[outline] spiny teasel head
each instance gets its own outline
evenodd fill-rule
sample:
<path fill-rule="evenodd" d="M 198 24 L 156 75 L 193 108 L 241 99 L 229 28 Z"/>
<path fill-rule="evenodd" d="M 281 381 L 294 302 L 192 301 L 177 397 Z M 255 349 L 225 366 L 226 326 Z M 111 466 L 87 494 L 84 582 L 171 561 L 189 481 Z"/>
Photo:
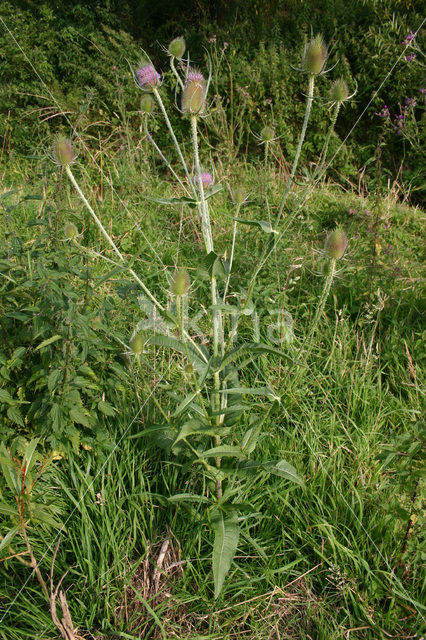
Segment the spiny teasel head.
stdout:
<path fill-rule="evenodd" d="M 55 142 L 53 146 L 53 151 L 54 157 L 58 164 L 65 166 L 72 164 L 75 158 L 75 154 L 72 146 L 70 141 L 64 138 L 58 138 Z"/>
<path fill-rule="evenodd" d="M 208 172 L 202 172 L 201 175 L 201 182 L 204 189 L 208 188 L 209 187 L 213 184 L 213 179 L 212 175 Z M 194 181 L 197 186 L 199 182 L 199 178 L 198 175 L 195 175 Z"/>
<path fill-rule="evenodd" d="M 275 133 L 274 129 L 270 126 L 266 125 L 261 131 L 260 134 L 260 138 L 263 143 L 269 143 L 273 141 L 275 137 Z"/>
<path fill-rule="evenodd" d="M 184 114 L 195 115 L 204 112 L 206 96 L 206 83 L 203 74 L 196 70 L 190 70 L 187 75 L 182 94 L 182 110 Z"/>
<path fill-rule="evenodd" d="M 154 100 L 150 93 L 146 93 L 148 94 L 143 95 L 141 101 L 141 111 L 142 113 L 151 114 L 154 109 L 155 105 Z"/>
<path fill-rule="evenodd" d="M 171 293 L 176 296 L 182 296 L 186 294 L 190 286 L 190 280 L 188 272 L 184 269 L 179 269 L 173 274 L 170 287 Z"/>
<path fill-rule="evenodd" d="M 177 37 L 170 42 L 168 49 L 169 55 L 180 60 L 183 56 L 185 52 L 186 47 L 186 43 L 184 37 Z"/>
<path fill-rule="evenodd" d="M 240 186 L 237 186 L 233 188 L 232 193 L 233 203 L 239 206 L 243 205 L 247 198 L 247 195 L 244 189 Z"/>
<path fill-rule="evenodd" d="M 79 235 L 78 230 L 75 224 L 71 222 L 67 222 L 64 226 L 63 231 L 66 240 L 72 240 L 76 239 Z"/>
<path fill-rule="evenodd" d="M 327 51 L 327 47 L 323 39 L 322 35 L 319 34 L 306 46 L 303 58 L 303 69 L 310 74 L 315 75 L 319 74 L 323 71 L 327 58 L 328 53 Z"/>
<path fill-rule="evenodd" d="M 341 228 L 337 228 L 329 234 L 326 240 L 325 247 L 325 251 L 329 258 L 337 260 L 342 258 L 346 250 L 348 241 L 345 233 Z"/>
<path fill-rule="evenodd" d="M 349 94 L 349 90 L 347 84 L 343 78 L 337 78 L 333 83 L 329 91 L 329 97 L 332 102 L 338 103 L 342 103 L 348 98 Z"/>
<path fill-rule="evenodd" d="M 137 355 L 138 355 L 143 352 L 143 350 L 145 342 L 145 338 L 142 332 L 140 331 L 133 335 L 130 341 L 130 347 L 133 353 Z"/>
<path fill-rule="evenodd" d="M 159 86 L 161 81 L 161 76 L 155 69 L 153 65 L 149 63 L 145 65 L 136 71 L 136 80 L 139 86 L 143 89 L 147 90 L 151 90 L 155 87 Z"/>

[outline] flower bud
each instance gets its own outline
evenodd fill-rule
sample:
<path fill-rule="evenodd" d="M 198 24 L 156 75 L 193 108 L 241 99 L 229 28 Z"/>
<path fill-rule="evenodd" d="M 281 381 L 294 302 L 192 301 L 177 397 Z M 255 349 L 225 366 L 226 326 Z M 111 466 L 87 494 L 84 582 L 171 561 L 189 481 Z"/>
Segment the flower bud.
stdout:
<path fill-rule="evenodd" d="M 194 374 L 195 372 L 194 366 L 190 363 L 189 363 L 185 365 L 184 370 L 185 374 L 189 376 Z"/>
<path fill-rule="evenodd" d="M 336 259 L 336 260 L 342 258 L 346 250 L 347 246 L 347 237 L 344 231 L 338 228 L 329 234 L 326 240 L 325 247 L 325 251 L 329 258 Z"/>
<path fill-rule="evenodd" d="M 136 73 L 136 80 L 140 87 L 146 90 L 150 90 L 155 87 L 159 86 L 161 78 L 159 73 L 157 72 L 152 64 L 148 64 L 140 68 Z"/>
<path fill-rule="evenodd" d="M 263 143 L 269 143 L 273 141 L 275 136 L 275 132 L 273 128 L 269 126 L 265 126 L 261 131 L 260 136 Z"/>
<path fill-rule="evenodd" d="M 318 35 L 306 46 L 303 59 L 303 69 L 309 73 L 315 75 L 322 72 L 327 58 L 327 48 L 321 35 Z"/>
<path fill-rule="evenodd" d="M 183 113 L 193 115 L 202 113 L 205 107 L 206 91 L 206 85 L 205 80 L 201 72 L 192 70 L 188 73 L 182 94 L 182 109 Z"/>
<path fill-rule="evenodd" d="M 173 39 L 169 45 L 168 51 L 171 56 L 181 60 L 185 52 L 186 46 L 185 39 L 182 37 L 178 37 Z"/>
<path fill-rule="evenodd" d="M 70 165 L 74 161 L 75 157 L 74 151 L 70 141 L 63 138 L 59 138 L 54 144 L 54 148 L 53 149 L 55 157 L 58 163 L 62 165 Z"/>
<path fill-rule="evenodd" d="M 186 294 L 189 288 L 190 284 L 190 279 L 188 274 L 185 269 L 181 269 L 176 271 L 173 276 L 171 282 L 171 293 L 177 296 L 182 296 Z"/>
<path fill-rule="evenodd" d="M 144 345 L 145 343 L 145 339 L 142 332 L 137 332 L 139 333 L 134 334 L 130 341 L 130 347 L 133 353 L 137 355 L 138 355 L 143 352 Z"/>
<path fill-rule="evenodd" d="M 209 187 L 213 184 L 213 179 L 210 173 L 208 172 L 202 172 L 201 175 L 201 182 L 203 186 L 204 190 L 205 189 Z M 198 184 L 199 180 L 197 174 L 195 177 L 195 184 Z"/>
<path fill-rule="evenodd" d="M 79 235 L 78 230 L 75 224 L 71 222 L 67 222 L 64 226 L 63 230 L 65 238 L 68 240 L 74 240 Z"/>
<path fill-rule="evenodd" d="M 233 189 L 232 195 L 234 204 L 239 205 L 241 206 L 245 201 L 247 196 L 246 195 L 245 191 L 242 187 L 238 186 Z"/>
<path fill-rule="evenodd" d="M 151 114 L 154 109 L 155 104 L 151 94 L 147 93 L 148 94 L 143 95 L 140 104 L 142 113 Z"/>
<path fill-rule="evenodd" d="M 331 87 L 329 92 L 329 96 L 331 101 L 341 103 L 345 101 L 348 97 L 349 93 L 348 86 L 343 78 L 339 78 L 334 81 Z"/>

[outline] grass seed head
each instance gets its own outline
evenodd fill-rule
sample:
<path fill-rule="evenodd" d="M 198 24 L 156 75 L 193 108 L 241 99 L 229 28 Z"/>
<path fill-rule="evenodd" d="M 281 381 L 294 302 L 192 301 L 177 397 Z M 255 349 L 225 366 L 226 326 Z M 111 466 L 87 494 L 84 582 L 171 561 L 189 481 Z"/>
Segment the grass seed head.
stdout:
<path fill-rule="evenodd" d="M 185 52 L 186 46 L 185 39 L 182 37 L 177 37 L 170 42 L 168 50 L 170 55 L 178 59 L 182 58 Z"/>
<path fill-rule="evenodd" d="M 64 138 L 58 138 L 54 144 L 53 150 L 54 156 L 58 164 L 65 166 L 72 164 L 75 158 L 75 154 L 72 146 L 70 141 Z"/>
<path fill-rule="evenodd" d="M 347 246 L 347 237 L 345 233 L 342 229 L 338 228 L 329 234 L 326 240 L 325 247 L 325 251 L 329 258 L 335 259 L 337 260 L 342 258 L 346 250 Z"/>
<path fill-rule="evenodd" d="M 181 296 L 185 295 L 188 291 L 190 284 L 190 280 L 188 272 L 184 269 L 180 269 L 175 272 L 172 278 L 171 283 L 171 290 L 172 294 L 177 296 Z"/>
<path fill-rule="evenodd" d="M 200 114 L 204 111 L 206 98 L 206 83 L 204 77 L 201 72 L 194 70 L 190 70 L 187 76 L 182 94 L 182 110 L 184 114 L 195 115 Z"/>
<path fill-rule="evenodd" d="M 319 74 L 323 71 L 327 58 L 327 47 L 324 42 L 323 37 L 319 34 L 306 46 L 303 59 L 303 66 L 304 70 L 311 74 L 315 75 Z"/>

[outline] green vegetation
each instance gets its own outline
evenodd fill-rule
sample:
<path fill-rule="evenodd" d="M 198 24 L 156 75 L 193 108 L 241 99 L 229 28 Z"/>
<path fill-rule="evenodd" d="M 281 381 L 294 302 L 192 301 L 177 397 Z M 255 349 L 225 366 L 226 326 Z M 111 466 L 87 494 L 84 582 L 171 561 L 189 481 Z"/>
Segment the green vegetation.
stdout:
<path fill-rule="evenodd" d="M 195 50 L 196 69 L 181 66 L 183 41 L 150 63 L 128 33 L 118 31 L 118 15 L 130 33 L 129 2 L 104 13 L 73 3 L 63 11 L 17 9 L 24 47 L 34 38 L 46 38 L 34 62 L 53 95 L 34 78 L 27 92 L 57 99 L 62 111 L 31 114 L 33 96 L 19 95 L 18 108 L 29 116 L 21 128 L 13 115 L 8 121 L 1 158 L 0 319 L 0 639 L 198 639 L 273 638 L 304 639 L 421 637 L 425 625 L 424 588 L 424 325 L 423 211 L 418 204 L 423 166 L 420 101 L 408 104 L 402 141 L 414 159 L 405 176 L 390 180 L 398 148 L 383 144 L 394 123 L 386 116 L 382 136 L 370 125 L 367 143 L 355 129 L 352 143 L 340 145 L 367 100 L 350 60 L 330 71 L 349 35 L 334 35 L 336 52 L 330 44 L 331 8 L 321 17 L 327 48 L 321 38 L 299 40 L 289 50 L 273 38 L 250 53 L 251 31 L 237 54 L 219 40 L 234 9 L 242 10 L 233 32 L 236 38 L 251 14 L 237 3 L 218 3 L 217 37 L 208 42 L 211 79 L 203 75 L 201 42 Z M 52 38 L 52 25 L 62 20 L 65 26 L 56 36 L 73 40 L 77 60 L 92 52 L 74 79 L 59 77 L 70 57 Z M 418 82 L 418 60 L 394 90 L 399 99 Z M 263 13 L 265 31 L 282 3 L 258 2 L 251 8 Z M 394 33 L 413 28 L 414 9 L 401 7 Z M 71 16 L 78 16 L 84 34 L 98 47 L 96 55 L 76 38 Z M 370 55 L 372 85 L 379 84 L 389 67 Z M 114 64 L 113 40 L 122 57 L 110 77 L 101 82 L 105 56 Z M 361 3 L 376 19 L 370 27 L 385 31 L 387 14 L 380 20 L 376 2 Z M 47 30 L 37 36 L 29 29 L 35 12 L 43 12 Z M 181 12 L 189 45 L 193 38 L 188 6 Z M 16 74 L 12 92 L 25 80 L 26 66 Z M 362 162 L 368 164 L 369 178 L 355 177 Z M 359 8 L 349 16 L 358 25 L 365 14 Z M 167 35 L 175 18 L 171 9 L 170 21 L 158 31 Z M 409 48 L 421 55 L 420 34 Z M 285 24 L 289 36 L 296 26 L 290 17 Z M 8 40 L 15 62 L 21 54 Z M 301 2 L 301 16 L 313 5 Z M 0 16 L 11 17 L 7 2 Z M 123 73 L 126 56 L 133 69 Z M 104 25 L 91 37 L 100 17 Z M 95 92 L 84 100 L 88 84 Z M 332 3 L 338 20 L 340 2 Z"/>

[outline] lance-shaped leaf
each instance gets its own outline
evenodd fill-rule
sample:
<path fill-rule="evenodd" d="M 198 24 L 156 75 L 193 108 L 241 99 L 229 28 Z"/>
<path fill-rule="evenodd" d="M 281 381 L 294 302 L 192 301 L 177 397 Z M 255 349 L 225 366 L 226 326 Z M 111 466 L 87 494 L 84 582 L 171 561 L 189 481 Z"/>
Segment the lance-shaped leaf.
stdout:
<path fill-rule="evenodd" d="M 241 458 L 243 455 L 240 447 L 236 446 L 225 445 L 222 445 L 209 449 L 205 451 L 200 454 L 200 458 L 215 457 L 237 457 Z M 222 433 L 222 430 L 219 432 Z"/>
<path fill-rule="evenodd" d="M 19 530 L 21 525 L 17 525 L 8 531 L 8 532 L 3 538 L 0 542 L 0 551 L 4 548 L 6 548 L 12 541 L 12 540 Z"/>
<path fill-rule="evenodd" d="M 264 464 L 263 467 L 266 471 L 273 474 L 284 478 L 301 485 L 303 484 L 303 480 L 297 473 L 296 469 L 290 464 L 284 460 L 280 460 L 276 462 L 269 462 Z"/>
<path fill-rule="evenodd" d="M 272 233 L 276 234 L 279 232 L 276 230 L 274 230 L 269 222 L 265 220 L 252 220 L 234 217 L 226 214 L 222 214 L 232 219 L 236 222 L 249 226 L 253 226 L 258 228 L 268 234 Z"/>
<path fill-rule="evenodd" d="M 211 522 L 215 537 L 214 540 L 212 560 L 214 584 L 215 598 L 219 596 L 226 576 L 229 570 L 237 549 L 240 532 L 238 524 L 236 512 L 230 511 L 226 514 L 221 511 L 216 510 L 212 516 Z"/>

